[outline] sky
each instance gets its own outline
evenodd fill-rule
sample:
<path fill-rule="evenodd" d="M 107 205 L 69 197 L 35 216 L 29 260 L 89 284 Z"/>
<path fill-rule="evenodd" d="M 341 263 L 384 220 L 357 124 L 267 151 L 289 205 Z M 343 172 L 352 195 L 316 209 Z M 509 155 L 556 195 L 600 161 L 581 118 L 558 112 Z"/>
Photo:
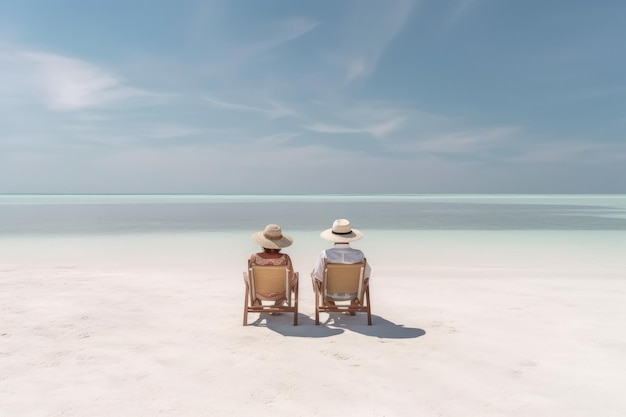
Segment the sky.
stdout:
<path fill-rule="evenodd" d="M 295 194 L 446 193 L 626 193 L 626 2 L 619 0 L 356 0 L 235 0 L 5 0 L 0 3 L 0 193 Z"/>

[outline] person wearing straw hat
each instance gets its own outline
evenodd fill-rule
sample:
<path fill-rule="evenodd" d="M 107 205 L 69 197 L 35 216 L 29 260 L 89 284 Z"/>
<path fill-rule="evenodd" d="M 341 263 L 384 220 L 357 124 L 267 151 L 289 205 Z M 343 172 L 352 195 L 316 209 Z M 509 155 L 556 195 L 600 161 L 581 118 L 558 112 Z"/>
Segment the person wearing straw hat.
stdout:
<path fill-rule="evenodd" d="M 357 229 L 352 228 L 348 219 L 338 219 L 333 222 L 332 228 L 324 230 L 320 235 L 323 239 L 328 240 L 335 243 L 333 247 L 322 251 L 313 269 L 312 274 L 318 283 L 322 283 L 323 278 L 324 262 L 325 258 L 329 263 L 335 263 L 350 264 L 362 262 L 365 257 L 363 251 L 349 247 L 351 242 L 363 239 L 364 234 Z M 365 279 L 369 281 L 371 270 L 369 263 L 366 263 L 366 270 L 364 271 Z M 352 303 L 359 302 L 355 298 Z"/>
<path fill-rule="evenodd" d="M 282 265 L 288 265 L 290 273 L 290 284 L 293 289 L 298 279 L 298 273 L 294 271 L 291 259 L 287 254 L 281 252 L 282 249 L 291 245 L 294 241 L 290 236 L 283 234 L 280 226 L 275 224 L 268 224 L 264 230 L 254 233 L 251 237 L 252 241 L 263 248 L 263 252 L 253 253 L 250 257 L 250 263 L 253 265 L 273 265 L 277 266 Z M 276 300 L 275 305 L 282 305 L 285 301 L 284 297 Z M 269 298 L 273 298 L 276 294 L 262 294 Z"/>

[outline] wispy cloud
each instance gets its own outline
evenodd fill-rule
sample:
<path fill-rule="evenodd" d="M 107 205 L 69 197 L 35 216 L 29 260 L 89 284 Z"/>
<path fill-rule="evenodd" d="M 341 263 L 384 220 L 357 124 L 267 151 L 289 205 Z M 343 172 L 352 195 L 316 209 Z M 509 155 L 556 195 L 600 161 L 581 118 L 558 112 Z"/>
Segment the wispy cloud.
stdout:
<path fill-rule="evenodd" d="M 373 70 L 368 66 L 368 62 L 362 57 L 352 58 L 352 59 L 346 63 L 347 68 L 346 81 L 350 83 L 351 82 L 359 78 L 367 75 L 368 71 Z"/>
<path fill-rule="evenodd" d="M 316 132 L 323 133 L 350 134 L 367 134 L 374 137 L 381 137 L 389 134 L 401 127 L 405 120 L 402 116 L 382 123 L 370 124 L 363 126 L 346 126 L 315 123 L 310 125 L 304 126 L 305 129 Z"/>
<path fill-rule="evenodd" d="M 121 82 L 113 76 L 89 64 L 79 60 L 51 54 L 27 52 L 23 54 L 24 58 L 33 64 L 37 78 L 33 80 L 43 93 L 48 104 L 53 110 L 71 110 L 92 107 L 129 95 L 131 92 L 121 86 Z"/>
<path fill-rule="evenodd" d="M 589 163 L 593 164 L 602 163 L 609 163 L 621 161 L 626 161 L 626 144 L 618 143 L 593 143 L 577 141 L 554 141 L 549 143 L 539 143 L 520 151 L 519 155 L 511 158 L 511 162 L 536 163 L 559 163 L 566 162 Z"/>
<path fill-rule="evenodd" d="M 590 143 L 573 139 L 561 140 L 538 140 L 529 135 L 521 136 L 522 129 L 515 126 L 503 126 L 474 130 L 446 133 L 424 140 L 417 141 L 408 146 L 401 149 L 406 152 L 416 152 L 420 154 L 478 156 L 495 158 L 508 163 L 520 163 L 555 164 L 566 163 L 591 164 L 612 163 L 626 160 L 626 144 L 606 142 Z"/>
<path fill-rule="evenodd" d="M 246 43 L 239 40 L 235 42 L 224 39 L 217 47 L 207 59 L 206 71 L 211 74 L 217 74 L 221 76 L 229 76 L 245 67 L 259 57 L 268 52 L 287 43 L 294 41 L 312 31 L 319 25 L 318 21 L 305 17 L 294 17 L 269 21 L 265 29 L 253 30 L 248 30 L 255 37 Z"/>
<path fill-rule="evenodd" d="M 497 127 L 475 131 L 465 131 L 442 134 L 429 139 L 416 141 L 409 148 L 414 151 L 437 153 L 460 154 L 471 154 L 493 146 L 500 145 L 510 140 L 520 129 L 516 127 Z"/>
<path fill-rule="evenodd" d="M 343 40 L 338 46 L 333 45 L 342 58 L 339 60 L 344 71 L 344 79 L 348 83 L 371 76 L 376 70 L 378 64 L 386 49 L 406 24 L 415 3 L 413 0 L 399 0 L 401 1 L 361 4 L 353 11 L 353 15 L 346 25 Z"/>
<path fill-rule="evenodd" d="M 259 39 L 249 44 L 241 46 L 230 52 L 232 53 L 238 52 L 238 55 L 243 58 L 257 55 L 279 46 L 297 39 L 315 29 L 320 23 L 307 17 L 295 17 L 271 22 L 272 33 L 265 35 L 260 35 Z"/>
<path fill-rule="evenodd" d="M 215 108 L 227 110 L 250 112 L 262 114 L 272 119 L 293 116 L 297 113 L 291 109 L 274 101 L 268 100 L 269 107 L 265 108 L 224 101 L 205 96 L 203 99 L 210 105 Z"/>
<path fill-rule="evenodd" d="M 40 51 L 22 51 L 13 49 L 8 51 L 2 51 L 0 58 L 4 63 L 0 71 L 1 79 L 0 84 L 0 90 L 10 91 L 12 96 L 38 100 L 50 110 L 59 111 L 67 111 L 94 108 L 138 98 L 143 98 L 154 96 L 146 91 L 126 85 L 121 79 L 108 71 L 85 61 L 72 57 Z"/>
<path fill-rule="evenodd" d="M 458 0 L 455 6 L 454 5 L 447 18 L 444 25 L 446 29 L 450 29 L 467 16 L 471 11 L 479 2 L 481 0 Z"/>
<path fill-rule="evenodd" d="M 258 146 L 265 147 L 272 147 L 284 144 L 294 138 L 299 136 L 301 134 L 295 133 L 291 133 L 285 132 L 287 133 L 279 133 L 266 136 L 258 137 L 252 139 L 254 144 Z"/>
<path fill-rule="evenodd" d="M 195 128 L 187 126 L 177 125 L 159 125 L 146 130 L 143 134 L 145 137 L 159 139 L 177 138 L 197 135 L 202 133 L 205 131 L 203 129 Z"/>
<path fill-rule="evenodd" d="M 616 85 L 612 87 L 608 87 L 580 89 L 578 91 L 574 91 L 571 95 L 572 99 L 588 100 L 609 98 L 617 96 L 622 96 L 626 95 L 626 85 Z"/>
<path fill-rule="evenodd" d="M 319 22 L 310 18 L 301 16 L 302 17 L 295 17 L 286 19 L 276 22 L 277 32 L 273 37 L 261 43 L 266 45 L 268 47 L 274 47 L 298 38 L 314 30 L 319 24 Z"/>
<path fill-rule="evenodd" d="M 52 110 L 75 110 L 96 107 L 116 101 L 133 98 L 147 93 L 137 88 L 125 86 L 120 79 L 95 66 L 80 60 L 52 54 L 27 52 L 23 54 L 24 59 L 33 64 L 33 77 L 31 81 L 43 95 L 43 99 Z"/>

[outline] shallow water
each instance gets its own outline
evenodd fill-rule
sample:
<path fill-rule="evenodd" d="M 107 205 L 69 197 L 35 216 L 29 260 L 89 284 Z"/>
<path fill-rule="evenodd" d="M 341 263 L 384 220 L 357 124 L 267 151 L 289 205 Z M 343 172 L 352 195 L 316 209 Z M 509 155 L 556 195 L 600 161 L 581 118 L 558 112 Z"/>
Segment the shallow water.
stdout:
<path fill-rule="evenodd" d="M 0 233 L 4 235 L 95 234 L 120 234 L 178 232 L 252 231 L 270 223 L 278 223 L 286 229 L 296 231 L 315 231 L 329 228 L 334 218 L 349 218 L 354 227 L 369 230 L 583 230 L 626 231 L 626 195 L 377 195 L 369 196 L 323 195 L 257 196 L 233 195 L 226 196 L 188 195 L 0 195 Z"/>

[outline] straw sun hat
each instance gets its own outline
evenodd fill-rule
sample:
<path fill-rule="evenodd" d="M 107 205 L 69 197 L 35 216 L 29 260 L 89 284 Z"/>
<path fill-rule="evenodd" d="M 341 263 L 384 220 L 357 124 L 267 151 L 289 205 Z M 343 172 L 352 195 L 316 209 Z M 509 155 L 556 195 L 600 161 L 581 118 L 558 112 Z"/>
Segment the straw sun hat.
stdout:
<path fill-rule="evenodd" d="M 293 243 L 293 239 L 289 236 L 282 233 L 281 227 L 275 224 L 268 224 L 263 231 L 257 232 L 252 235 L 252 241 L 264 248 L 269 249 L 279 249 L 287 247 Z"/>
<path fill-rule="evenodd" d="M 364 234 L 360 231 L 356 229 L 351 228 L 349 220 L 345 219 L 338 219 L 333 222 L 332 228 L 326 230 L 321 233 L 320 236 L 325 239 L 338 243 L 346 243 L 358 240 L 363 238 Z"/>

